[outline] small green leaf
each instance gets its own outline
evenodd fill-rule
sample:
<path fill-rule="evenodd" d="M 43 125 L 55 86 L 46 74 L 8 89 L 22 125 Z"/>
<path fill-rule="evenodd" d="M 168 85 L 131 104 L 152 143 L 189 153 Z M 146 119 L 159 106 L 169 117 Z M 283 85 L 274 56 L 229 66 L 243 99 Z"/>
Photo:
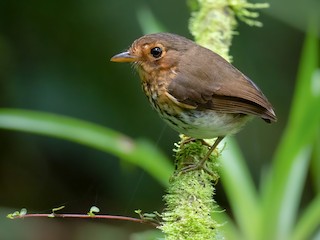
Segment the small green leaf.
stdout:
<path fill-rule="evenodd" d="M 90 209 L 90 210 L 87 214 L 90 216 L 95 216 L 95 213 L 99 213 L 100 211 L 100 209 L 98 207 L 94 206 L 93 205 Z"/>
<path fill-rule="evenodd" d="M 27 210 L 26 208 L 22 208 L 20 211 L 16 211 L 13 213 L 8 214 L 7 217 L 7 218 L 12 219 L 13 219 L 17 218 L 22 217 L 27 214 Z"/>
<path fill-rule="evenodd" d="M 52 213 L 54 213 L 65 208 L 65 206 L 59 206 L 61 207 L 54 208 L 52 209 Z"/>
<path fill-rule="evenodd" d="M 145 219 L 153 219 L 153 218 L 157 217 L 157 215 L 153 213 L 144 213 L 143 216 Z"/>
<path fill-rule="evenodd" d="M 61 210 L 65 208 L 65 206 L 59 206 L 61 207 L 54 208 L 52 209 L 52 213 L 47 216 L 50 218 L 54 218 L 57 211 Z"/>
<path fill-rule="evenodd" d="M 140 218 L 140 219 L 144 219 L 143 218 L 142 210 L 140 209 L 133 211 L 138 214 Z"/>
<path fill-rule="evenodd" d="M 26 208 L 22 208 L 20 211 L 19 216 L 21 217 L 27 214 L 27 209 Z"/>
<path fill-rule="evenodd" d="M 20 213 L 19 211 L 14 211 L 16 212 L 7 215 L 7 218 L 12 219 L 14 219 L 21 214 Z"/>

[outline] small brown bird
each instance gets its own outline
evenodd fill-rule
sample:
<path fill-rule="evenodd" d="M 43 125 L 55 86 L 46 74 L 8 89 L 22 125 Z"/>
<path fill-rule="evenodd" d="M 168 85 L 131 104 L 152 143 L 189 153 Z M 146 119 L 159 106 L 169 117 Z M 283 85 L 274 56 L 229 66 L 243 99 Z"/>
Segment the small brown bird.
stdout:
<path fill-rule="evenodd" d="M 206 160 L 222 139 L 226 136 L 238 132 L 254 115 L 269 123 L 276 121 L 276 116 L 272 106 L 262 92 L 252 81 L 219 55 L 206 48 L 200 46 L 188 39 L 171 33 L 159 33 L 146 35 L 134 41 L 129 50 L 116 55 L 110 59 L 114 62 L 131 62 L 138 69 L 143 89 L 151 105 L 170 126 L 177 131 L 193 138 L 200 139 L 217 138 L 205 158 L 195 165 L 191 165 L 186 168 L 187 171 L 195 169 L 203 168 Z"/>

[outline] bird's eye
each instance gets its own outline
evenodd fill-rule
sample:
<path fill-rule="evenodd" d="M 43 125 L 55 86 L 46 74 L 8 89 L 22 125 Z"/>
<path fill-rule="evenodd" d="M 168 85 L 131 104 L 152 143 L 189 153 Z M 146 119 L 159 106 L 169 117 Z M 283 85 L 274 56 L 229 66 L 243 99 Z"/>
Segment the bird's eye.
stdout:
<path fill-rule="evenodd" d="M 161 57 L 162 53 L 162 49 L 159 47 L 155 47 L 151 49 L 150 52 L 154 58 L 158 58 Z"/>

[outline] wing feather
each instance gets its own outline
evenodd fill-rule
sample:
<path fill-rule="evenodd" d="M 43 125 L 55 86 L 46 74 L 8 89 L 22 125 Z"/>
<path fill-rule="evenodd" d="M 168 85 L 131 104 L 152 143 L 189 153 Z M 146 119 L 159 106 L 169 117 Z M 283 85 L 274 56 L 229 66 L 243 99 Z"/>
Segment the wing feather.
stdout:
<path fill-rule="evenodd" d="M 276 117 L 272 106 L 258 87 L 247 77 L 220 56 L 205 48 L 195 45 L 193 48 L 186 51 L 184 57 L 182 57 L 177 69 L 178 73 L 168 86 L 168 92 L 178 101 L 184 104 L 201 109 L 205 108 L 225 113 L 239 113 L 256 115 L 268 122 L 276 121 Z M 192 61 L 192 57 L 195 53 L 205 57 L 196 62 Z"/>

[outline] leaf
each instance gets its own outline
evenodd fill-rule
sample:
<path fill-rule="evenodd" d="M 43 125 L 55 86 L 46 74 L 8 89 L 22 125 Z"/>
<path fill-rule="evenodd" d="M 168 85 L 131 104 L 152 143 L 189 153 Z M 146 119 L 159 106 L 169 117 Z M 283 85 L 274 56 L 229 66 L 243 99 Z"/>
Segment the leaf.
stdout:
<path fill-rule="evenodd" d="M 16 211 L 7 215 L 7 218 L 12 219 L 19 218 L 25 216 L 27 214 L 27 210 L 26 208 L 22 208 L 20 211 Z"/>
<path fill-rule="evenodd" d="M 61 207 L 54 208 L 52 209 L 52 213 L 54 213 L 65 208 L 65 206 L 59 206 Z"/>
<path fill-rule="evenodd" d="M 303 187 L 305 180 L 311 153 L 311 148 L 316 137 L 318 131 L 320 120 L 320 111 L 318 110 L 320 105 L 320 91 L 315 91 L 314 86 L 315 82 L 314 75 L 317 71 L 318 61 L 318 40 L 312 28 L 306 39 L 303 50 L 293 102 L 291 109 L 289 121 L 277 150 L 276 154 L 273 160 L 274 165 L 263 187 L 263 194 L 262 198 L 263 202 L 264 218 L 264 231 L 261 236 L 261 239 L 288 239 L 297 215 Z"/>
<path fill-rule="evenodd" d="M 320 223 L 319 224 L 320 214 L 320 194 L 318 194 L 316 198 L 309 204 L 307 208 L 303 213 L 294 229 L 292 235 L 293 236 L 288 239 L 296 240 L 305 239 L 311 239 L 312 235 L 315 230 L 319 229 Z"/>
<path fill-rule="evenodd" d="M 255 239 L 256 233 L 260 228 L 260 212 L 258 198 L 252 179 L 246 166 L 245 161 L 238 146 L 233 138 L 228 138 L 226 147 L 222 153 L 221 160 L 222 167 L 221 170 L 221 180 L 231 205 L 234 216 L 245 239 Z"/>
<path fill-rule="evenodd" d="M 94 206 L 93 205 L 90 209 L 90 210 L 87 214 L 90 216 L 95 216 L 95 214 L 100 212 L 100 209 L 98 207 Z"/>
<path fill-rule="evenodd" d="M 75 142 L 109 153 L 113 154 L 131 163 L 140 167 L 146 171 L 166 187 L 168 180 L 173 171 L 173 167 L 169 160 L 152 144 L 148 141 L 142 139 L 134 140 L 118 132 L 96 124 L 73 118 L 54 114 L 33 111 L 14 109 L 0 109 L 0 127 L 9 130 L 14 130 L 55 137 Z"/>

